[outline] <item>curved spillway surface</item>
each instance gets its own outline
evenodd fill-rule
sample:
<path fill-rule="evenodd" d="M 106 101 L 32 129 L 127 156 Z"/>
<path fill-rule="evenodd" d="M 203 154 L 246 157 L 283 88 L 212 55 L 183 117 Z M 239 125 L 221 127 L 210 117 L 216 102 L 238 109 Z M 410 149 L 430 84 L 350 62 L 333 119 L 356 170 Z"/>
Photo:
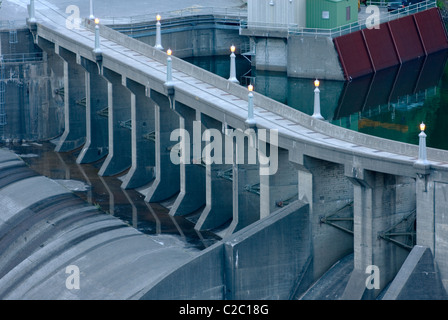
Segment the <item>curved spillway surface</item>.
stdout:
<path fill-rule="evenodd" d="M 26 166 L 18 156 L 9 151 L 0 148 L 0 299 L 137 299 L 144 294 L 143 288 L 148 288 L 164 275 L 191 258 L 197 252 L 172 245 L 167 242 L 157 241 L 129 226 L 117 218 L 99 211 L 53 180 L 38 175 Z"/>

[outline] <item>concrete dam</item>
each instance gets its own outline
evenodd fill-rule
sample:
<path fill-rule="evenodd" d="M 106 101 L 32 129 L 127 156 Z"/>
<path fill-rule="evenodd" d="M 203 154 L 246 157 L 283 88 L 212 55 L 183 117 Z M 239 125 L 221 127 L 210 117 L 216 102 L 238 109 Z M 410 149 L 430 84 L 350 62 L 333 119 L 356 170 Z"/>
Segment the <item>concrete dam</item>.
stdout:
<path fill-rule="evenodd" d="M 344 129 L 308 115 L 192 65 L 172 55 L 87 18 L 79 28 L 67 29 L 65 16 L 37 1 L 37 7 L 27 21 L 29 38 L 43 54 L 45 74 L 51 75 L 43 88 L 61 99 L 46 106 L 62 107 L 65 115 L 54 122 L 64 130 L 55 147 L 56 152 L 80 151 L 77 162 L 81 165 L 104 159 L 98 174 L 103 177 L 124 174 L 122 189 L 139 189 L 149 203 L 173 199 L 170 216 L 198 214 L 195 230 L 216 230 L 225 225 L 218 242 L 199 252 L 160 243 L 81 200 L 59 184 L 30 170 L 18 156 L 6 150 L 0 150 L 0 242 L 0 299 L 211 299 L 215 300 L 418 299 L 445 299 L 448 282 L 447 217 L 448 152 L 379 138 Z"/>

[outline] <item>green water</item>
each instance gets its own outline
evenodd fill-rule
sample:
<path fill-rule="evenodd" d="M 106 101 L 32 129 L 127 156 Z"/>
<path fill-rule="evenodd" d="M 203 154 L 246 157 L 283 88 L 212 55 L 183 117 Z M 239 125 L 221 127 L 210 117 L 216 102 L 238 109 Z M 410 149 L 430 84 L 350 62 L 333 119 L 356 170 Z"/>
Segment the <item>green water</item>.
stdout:
<path fill-rule="evenodd" d="M 380 137 L 413 144 L 418 144 L 419 125 L 422 121 L 426 124 L 427 142 L 428 147 L 448 150 L 448 72 L 447 61 L 448 53 L 444 51 L 430 56 L 421 58 L 350 82 L 321 80 L 321 113 L 327 121 L 336 125 L 360 132 Z M 242 85 L 254 84 L 255 90 L 260 93 L 310 115 L 313 114 L 314 92 L 314 79 L 302 79 L 287 77 L 286 73 L 262 72 L 254 70 L 244 57 L 238 56 L 237 61 L 237 77 Z M 229 57 L 224 56 L 187 59 L 192 63 L 225 78 L 229 78 Z"/>

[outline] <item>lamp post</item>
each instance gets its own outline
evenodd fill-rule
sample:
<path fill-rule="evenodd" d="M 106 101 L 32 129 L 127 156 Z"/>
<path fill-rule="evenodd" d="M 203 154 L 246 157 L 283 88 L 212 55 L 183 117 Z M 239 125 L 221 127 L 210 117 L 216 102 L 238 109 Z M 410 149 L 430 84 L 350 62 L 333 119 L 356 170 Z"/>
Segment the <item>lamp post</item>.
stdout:
<path fill-rule="evenodd" d="M 320 81 L 316 79 L 314 82 L 315 87 L 314 94 L 314 112 L 312 116 L 312 117 L 320 120 L 324 120 L 320 112 L 320 92 L 319 88 L 320 84 Z"/>
<path fill-rule="evenodd" d="M 35 13 L 35 7 L 34 0 L 30 0 L 29 11 L 29 20 L 28 20 L 29 22 L 34 23 L 36 22 Z"/>
<path fill-rule="evenodd" d="M 427 135 L 425 133 L 426 125 L 422 122 L 420 125 L 420 129 L 421 131 L 419 135 L 419 152 L 418 159 L 416 163 L 422 165 L 428 165 L 429 163 L 427 159 L 426 143 L 426 139 Z"/>
<path fill-rule="evenodd" d="M 95 21 L 95 47 L 93 51 L 98 54 L 99 53 L 103 52 L 102 51 L 100 47 L 100 41 L 99 26 L 99 22 L 100 22 L 98 18 L 95 18 L 94 23 Z"/>
<path fill-rule="evenodd" d="M 228 80 L 235 83 L 239 84 L 239 82 L 236 77 L 236 65 L 235 60 L 236 56 L 235 55 L 235 51 L 236 49 L 234 45 L 232 45 L 230 49 L 231 49 L 230 62 L 230 76 Z"/>
<path fill-rule="evenodd" d="M 166 81 L 169 85 L 172 81 L 172 61 L 171 54 L 172 56 L 172 51 L 173 50 L 169 49 L 167 51 L 168 58 L 167 56 L 167 79 Z"/>
<path fill-rule="evenodd" d="M 94 20 L 95 18 L 93 12 L 93 0 L 90 0 L 90 14 L 89 18 L 90 20 Z"/>
<path fill-rule="evenodd" d="M 248 116 L 245 122 L 249 127 L 254 127 L 256 124 L 256 122 L 254 118 L 254 114 L 253 97 L 253 89 L 254 89 L 253 85 L 249 85 L 248 88 L 249 92 L 248 97 Z"/>
<path fill-rule="evenodd" d="M 157 22 L 156 25 L 156 39 L 155 48 L 159 50 L 163 50 L 163 48 L 161 42 L 161 22 L 160 24 L 161 17 L 162 16 L 158 15 L 156 17 Z"/>

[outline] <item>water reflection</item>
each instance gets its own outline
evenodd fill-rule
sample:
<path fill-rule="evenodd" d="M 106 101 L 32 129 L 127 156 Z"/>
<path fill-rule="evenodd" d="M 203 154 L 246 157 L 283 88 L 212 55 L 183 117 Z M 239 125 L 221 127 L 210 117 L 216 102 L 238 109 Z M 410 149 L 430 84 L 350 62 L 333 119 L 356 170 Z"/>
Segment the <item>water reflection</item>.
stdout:
<path fill-rule="evenodd" d="M 169 210 L 160 205 L 146 202 L 143 195 L 135 190 L 123 190 L 121 186 L 122 182 L 119 177 L 98 177 L 98 171 L 102 161 L 89 165 L 80 165 L 76 163 L 77 152 L 69 153 L 54 153 L 54 144 L 47 142 L 40 144 L 36 143 L 22 144 L 0 144 L 0 147 L 7 147 L 19 155 L 26 155 L 22 159 L 33 169 L 40 174 L 55 180 L 65 186 L 90 204 L 97 207 L 103 211 L 120 219 L 129 225 L 144 233 L 163 240 L 165 242 L 176 243 L 180 246 L 193 250 L 203 249 L 221 239 L 212 232 L 197 232 L 192 221 L 196 217 L 174 217 L 168 214 Z"/>
<path fill-rule="evenodd" d="M 350 82 L 336 81 L 321 81 L 321 113 L 327 121 L 346 128 L 368 134 L 407 143 L 418 144 L 419 125 L 423 120 L 427 125 L 427 145 L 430 147 L 448 150 L 448 142 L 445 138 L 448 133 L 447 121 L 448 113 L 448 74 L 447 63 L 448 51 L 443 51 L 432 55 L 411 61 L 399 66 L 380 71 L 371 75 L 356 79 Z M 261 71 L 256 71 L 244 57 L 238 57 L 237 72 L 240 82 L 245 85 L 249 81 L 255 85 L 255 90 L 262 94 L 310 115 L 313 114 L 314 92 L 313 79 L 301 79 L 287 77 L 285 73 L 280 73 Z M 229 76 L 229 57 L 202 57 L 187 60 L 225 78 Z"/>

